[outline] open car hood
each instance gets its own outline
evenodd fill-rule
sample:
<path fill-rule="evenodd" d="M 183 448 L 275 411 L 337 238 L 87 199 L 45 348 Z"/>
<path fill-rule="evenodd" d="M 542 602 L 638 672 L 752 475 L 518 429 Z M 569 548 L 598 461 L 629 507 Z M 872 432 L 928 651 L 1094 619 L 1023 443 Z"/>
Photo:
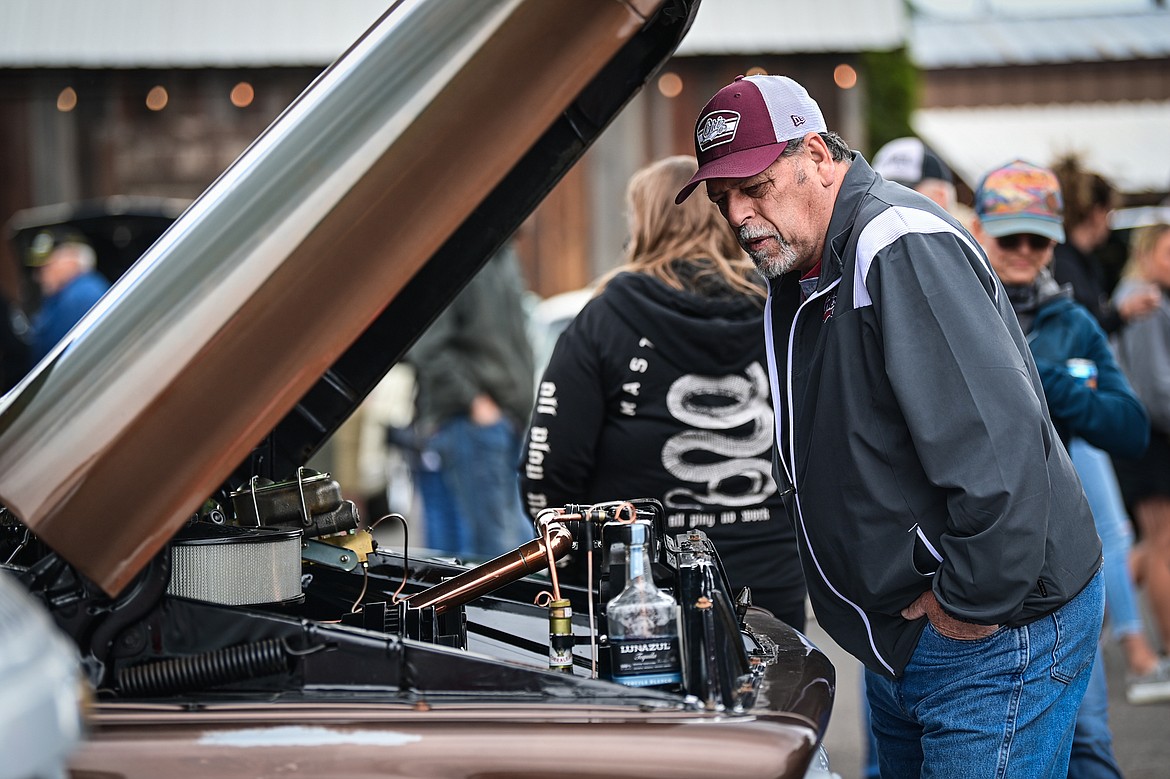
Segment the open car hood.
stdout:
<path fill-rule="evenodd" d="M 402 0 L 328 70 L 174 223 L 33 373 L 0 401 L 0 576 L 14 576 L 49 614 L 72 641 L 89 692 L 85 738 L 67 760 L 72 774 L 132 779 L 273 776 L 456 778 L 526 776 L 804 779 L 828 775 L 820 746 L 831 711 L 836 679 L 829 660 L 800 633 L 751 603 L 750 589 L 734 591 L 714 545 L 700 529 L 671 530 L 659 500 L 619 495 L 593 506 L 548 507 L 535 519 L 533 540 L 473 568 L 438 556 L 411 557 L 378 545 L 332 478 L 301 467 L 531 211 L 679 43 L 696 11 L 695 0 Z M 609 634 L 635 523 L 644 528 L 650 576 L 673 603 L 669 628 L 619 643 Z M 631 651 L 647 662 L 665 651 L 670 673 L 630 680 L 619 674 Z M 585 586 L 557 580 L 557 564 L 576 545 L 589 572 Z M 0 631 L 0 654 L 35 657 L 42 647 Z M 28 750 L 20 727 L 0 731 Z"/>
<path fill-rule="evenodd" d="M 680 42 L 697 10 L 698 0 L 401 0 L 310 86 L 172 226 L 30 375 L 0 402 L 0 502 L 65 559 L 110 595 L 120 593 L 213 491 L 257 474 L 286 478 L 335 430 L 425 328 L 532 210 Z"/>

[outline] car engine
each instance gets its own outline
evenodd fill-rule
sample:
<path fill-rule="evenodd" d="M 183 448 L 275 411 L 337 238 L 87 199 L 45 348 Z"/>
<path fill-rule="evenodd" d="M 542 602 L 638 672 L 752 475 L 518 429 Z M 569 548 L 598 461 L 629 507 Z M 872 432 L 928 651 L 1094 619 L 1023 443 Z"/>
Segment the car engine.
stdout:
<path fill-rule="evenodd" d="M 204 505 L 124 592 L 111 599 L 40 542 L 7 511 L 0 518 L 0 559 L 76 643 L 85 673 L 101 701 L 218 697 L 330 695 L 342 690 L 416 697 L 497 694 L 588 694 L 605 698 L 640 696 L 666 705 L 731 710 L 750 708 L 765 668 L 776 663 L 775 646 L 746 622 L 751 592 L 732 594 L 715 548 L 701 530 L 669 536 L 659 502 L 639 499 L 546 510 L 537 521 L 533 539 L 504 555 L 474 566 L 443 558 L 411 559 L 408 549 L 382 549 L 330 475 L 299 469 L 293 478 L 278 484 L 253 480 Z M 626 580 L 624 550 L 635 525 L 645 536 L 650 579 L 677 604 L 678 681 L 639 688 L 614 685 L 606 610 Z M 588 561 L 587 586 L 559 583 L 556 563 L 574 548 Z"/>

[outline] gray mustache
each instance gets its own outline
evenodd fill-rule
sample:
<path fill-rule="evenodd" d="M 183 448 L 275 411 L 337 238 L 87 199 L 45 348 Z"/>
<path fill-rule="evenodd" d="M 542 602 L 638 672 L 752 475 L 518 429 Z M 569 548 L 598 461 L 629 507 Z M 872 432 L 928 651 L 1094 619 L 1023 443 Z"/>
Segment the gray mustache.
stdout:
<path fill-rule="evenodd" d="M 780 240 L 780 236 L 775 231 L 760 227 L 743 226 L 737 229 L 737 237 L 741 244 L 760 238 L 771 237 Z"/>

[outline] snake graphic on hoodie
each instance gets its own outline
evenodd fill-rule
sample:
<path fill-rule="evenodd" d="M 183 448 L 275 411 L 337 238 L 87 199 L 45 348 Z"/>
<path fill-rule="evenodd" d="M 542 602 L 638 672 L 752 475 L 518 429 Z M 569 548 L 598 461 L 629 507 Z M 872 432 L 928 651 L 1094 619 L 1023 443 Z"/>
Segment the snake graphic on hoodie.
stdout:
<path fill-rule="evenodd" d="M 786 517 L 772 474 L 773 419 L 762 333 L 763 308 L 745 295 L 724 289 L 714 296 L 675 290 L 653 277 L 625 272 L 613 278 L 598 297 L 591 299 L 561 336 L 538 387 L 537 398 L 519 469 L 522 498 L 533 517 L 544 507 L 635 498 L 657 498 L 665 505 L 668 530 L 680 533 L 697 526 L 713 540 L 735 589 L 750 585 L 754 602 L 803 628 L 804 590 L 793 529 Z"/>

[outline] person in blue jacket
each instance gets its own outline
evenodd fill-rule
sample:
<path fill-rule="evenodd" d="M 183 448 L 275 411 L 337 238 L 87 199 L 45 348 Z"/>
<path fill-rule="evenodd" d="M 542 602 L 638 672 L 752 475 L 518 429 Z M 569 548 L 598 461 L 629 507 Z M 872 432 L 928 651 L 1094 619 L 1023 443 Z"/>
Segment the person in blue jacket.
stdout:
<path fill-rule="evenodd" d="M 1040 377 L 1053 423 L 1066 448 L 1078 439 L 1108 453 L 1134 458 L 1148 445 L 1149 427 L 1146 412 L 1116 361 L 1105 334 L 1092 313 L 1073 299 L 1072 286 L 1057 284 L 1050 271 L 1055 246 L 1064 240 L 1060 183 L 1052 171 L 1018 160 L 987 173 L 976 194 L 973 234 L 984 249 L 1005 290 L 1027 338 Z M 1070 778 L 1120 776 L 1108 723 L 1104 669 L 1099 650 L 1076 722 L 1068 774 Z M 1108 593 L 1110 564 L 1120 565 L 1125 576 L 1125 559 L 1111 560 L 1108 547 L 1105 551 L 1106 589 Z M 1093 506 L 1098 528 L 1105 517 Z"/>
<path fill-rule="evenodd" d="M 34 238 L 25 262 L 32 270 L 43 295 L 40 307 L 32 322 L 32 364 L 39 362 L 107 291 L 110 283 L 95 269 L 96 255 L 92 247 L 78 232 L 64 228 L 51 228 L 38 233 Z"/>

